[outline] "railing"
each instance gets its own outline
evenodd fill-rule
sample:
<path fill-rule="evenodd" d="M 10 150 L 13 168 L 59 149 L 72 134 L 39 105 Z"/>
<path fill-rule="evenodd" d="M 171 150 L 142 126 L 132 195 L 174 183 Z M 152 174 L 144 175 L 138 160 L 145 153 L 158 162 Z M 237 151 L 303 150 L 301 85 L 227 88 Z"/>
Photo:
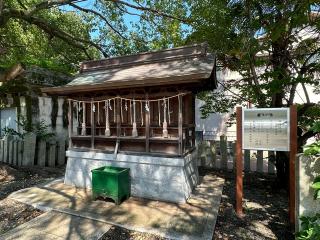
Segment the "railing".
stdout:
<path fill-rule="evenodd" d="M 200 166 L 219 169 L 232 170 L 234 169 L 235 161 L 235 141 L 228 141 L 225 136 L 221 136 L 219 141 L 211 140 L 203 140 L 198 143 L 198 165 Z M 252 171 L 268 173 L 273 174 L 275 173 L 275 153 L 272 151 L 262 151 L 244 150 L 244 160 L 243 158 L 244 166 L 244 171 Z"/>
<path fill-rule="evenodd" d="M 136 121 L 136 117 L 134 113 L 133 121 L 129 124 L 130 120 L 122 122 L 122 113 L 124 106 L 120 105 L 122 102 L 119 97 L 112 98 L 114 102 L 112 105 L 112 115 L 110 109 L 101 107 L 100 101 L 80 101 L 69 99 L 69 148 L 87 148 L 93 150 L 109 151 L 114 152 L 118 143 L 120 143 L 119 147 L 119 151 L 126 151 L 182 155 L 194 148 L 195 148 L 195 128 L 194 124 L 184 124 L 182 110 L 182 96 L 178 96 L 178 119 L 175 124 L 168 122 L 159 122 L 159 125 L 154 125 L 150 123 L 150 111 L 141 111 L 141 115 L 140 119 Z M 175 146 L 169 146 L 170 144 Z"/>

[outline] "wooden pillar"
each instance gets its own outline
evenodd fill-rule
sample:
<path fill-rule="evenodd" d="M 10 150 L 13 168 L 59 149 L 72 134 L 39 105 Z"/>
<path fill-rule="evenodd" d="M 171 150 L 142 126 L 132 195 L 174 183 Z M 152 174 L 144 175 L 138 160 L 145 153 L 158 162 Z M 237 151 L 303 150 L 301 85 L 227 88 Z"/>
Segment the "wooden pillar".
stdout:
<path fill-rule="evenodd" d="M 242 174 L 243 170 L 243 163 L 242 158 L 243 160 L 242 145 L 242 107 L 237 107 L 236 112 L 237 127 L 236 134 L 237 132 L 236 151 L 236 212 L 238 216 L 242 216 L 243 212 L 242 204 L 243 192 L 243 178 Z"/>
<path fill-rule="evenodd" d="M 150 111 L 151 106 L 149 106 L 149 111 L 146 111 L 145 118 L 145 126 L 146 148 L 146 152 L 149 152 L 150 150 L 149 140 L 150 136 Z M 148 93 L 146 93 L 146 100 L 150 99 L 149 98 Z M 146 104 L 148 104 L 147 102 Z"/>
<path fill-rule="evenodd" d="M 195 147 L 195 97 L 196 96 L 192 95 L 192 126 L 193 124 L 192 131 L 192 147 Z"/>
<path fill-rule="evenodd" d="M 92 98 L 91 103 L 91 109 L 90 107 L 91 115 L 91 148 L 94 149 L 94 138 L 95 130 L 95 126 L 94 113 L 95 115 L 94 108 L 94 103 Z"/>
<path fill-rule="evenodd" d="M 119 95 L 117 95 L 116 102 L 116 107 L 112 110 L 116 111 L 116 116 L 117 132 L 117 137 L 120 137 L 121 135 L 121 121 L 120 108 L 121 108 L 120 104 L 121 104 L 120 102 L 121 100 Z"/>
<path fill-rule="evenodd" d="M 290 223 L 293 227 L 295 223 L 295 195 L 296 190 L 295 185 L 295 165 L 297 150 L 297 106 L 293 104 L 290 108 L 290 150 L 289 171 L 289 217 Z"/>
<path fill-rule="evenodd" d="M 73 108 L 72 101 L 70 98 L 68 101 L 69 108 L 68 109 L 68 119 L 69 123 L 68 127 L 69 141 L 69 148 L 72 148 L 72 142 L 73 126 Z"/>
<path fill-rule="evenodd" d="M 178 98 L 178 105 L 179 109 L 178 116 L 178 128 L 179 144 L 179 155 L 182 155 L 183 151 L 183 133 L 182 129 L 183 125 L 182 106 L 183 108 L 182 102 L 183 104 L 182 99 L 182 95 L 179 95 Z"/>

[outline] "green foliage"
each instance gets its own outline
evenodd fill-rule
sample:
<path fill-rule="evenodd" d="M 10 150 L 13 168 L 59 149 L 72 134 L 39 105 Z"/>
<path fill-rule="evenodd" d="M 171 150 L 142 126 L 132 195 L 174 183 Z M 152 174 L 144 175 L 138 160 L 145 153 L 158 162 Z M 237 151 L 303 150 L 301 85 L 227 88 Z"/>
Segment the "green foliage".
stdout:
<path fill-rule="evenodd" d="M 314 195 L 314 199 L 320 199 L 320 176 L 317 176 L 314 180 L 312 185 L 310 186 L 315 190 Z"/>
<path fill-rule="evenodd" d="M 300 217 L 301 223 L 301 231 L 298 232 L 296 236 L 296 239 L 299 240 L 316 240 L 320 239 L 320 214 L 316 214 L 315 216 L 310 217 L 304 216 Z"/>
<path fill-rule="evenodd" d="M 301 1 L 291 0 L 284 3 L 275 0 L 265 1 L 254 0 L 250 1 L 227 1 L 223 0 L 211 1 L 190 1 L 191 11 L 191 16 L 193 31 L 188 38 L 188 42 L 200 42 L 207 41 L 212 51 L 217 52 L 219 63 L 225 68 L 240 73 L 242 79 L 234 79 L 232 85 L 223 88 L 224 94 L 228 96 L 227 101 L 231 104 L 226 104 L 226 99 L 218 99 L 217 104 L 212 104 L 212 97 L 209 93 L 207 98 L 203 98 L 208 106 L 203 108 L 204 117 L 213 112 L 224 112 L 232 108 L 235 102 L 241 100 L 241 102 L 248 101 L 259 107 L 280 107 L 292 105 L 296 93 L 295 88 L 300 84 L 309 84 L 315 86 L 319 83 L 319 77 L 320 63 L 319 58 L 314 57 L 320 53 L 318 36 L 320 28 L 320 17 L 311 18 L 310 9 L 319 9 L 319 5 L 312 1 L 303 0 Z M 303 39 L 302 35 L 311 36 Z M 240 97 L 233 93 L 238 92 Z"/>
<path fill-rule="evenodd" d="M 7 127 L 3 128 L 5 135 L 9 135 L 16 136 L 22 139 L 26 136 L 25 135 L 32 132 L 36 135 L 38 140 L 48 140 L 56 135 L 53 133 L 48 131 L 49 126 L 44 123 L 46 122 L 42 121 L 35 123 L 31 123 L 25 118 L 24 117 L 20 116 L 18 121 L 16 121 L 18 125 L 21 130 L 21 132 L 17 132 L 16 130 Z"/>
<path fill-rule="evenodd" d="M 304 148 L 304 155 L 309 156 L 313 155 L 317 155 L 320 154 L 320 141 L 316 141 L 318 142 L 315 142 L 309 145 L 306 145 Z"/>

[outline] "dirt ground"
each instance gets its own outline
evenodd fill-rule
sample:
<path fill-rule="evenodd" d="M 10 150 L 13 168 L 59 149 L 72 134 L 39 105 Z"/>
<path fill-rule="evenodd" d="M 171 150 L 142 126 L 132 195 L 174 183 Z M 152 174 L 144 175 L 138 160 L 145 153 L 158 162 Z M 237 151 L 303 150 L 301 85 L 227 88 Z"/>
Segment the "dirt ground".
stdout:
<path fill-rule="evenodd" d="M 4 164 L 0 163 L 0 234 L 1 234 L 42 214 L 42 211 L 36 209 L 28 205 L 6 198 L 12 192 L 35 185 L 39 184 L 52 179 L 63 176 L 64 172 L 64 168 L 42 168 L 38 167 L 28 168 L 24 167 L 14 168 Z"/>
<path fill-rule="evenodd" d="M 274 176 L 254 173 L 246 173 L 244 179 L 244 210 L 245 216 L 241 219 L 237 217 L 233 209 L 234 199 L 234 173 L 229 173 L 205 169 L 199 169 L 200 175 L 211 174 L 216 174 L 226 179 L 214 235 L 213 239 L 234 240 L 246 239 L 263 240 L 276 239 L 290 240 L 294 238 L 290 231 L 288 223 L 288 204 L 286 191 L 277 189 Z M 42 212 L 30 206 L 8 199 L 7 196 L 12 192 L 24 188 L 39 184 L 52 179 L 63 176 L 64 172 L 64 168 L 14 168 L 0 163 L 0 234 L 5 232 L 42 214 Z M 142 233 L 128 230 L 114 226 L 102 237 L 102 240 L 166 240 L 156 235 Z"/>
<path fill-rule="evenodd" d="M 275 176 L 271 175 L 255 173 L 246 173 L 244 177 L 244 216 L 242 219 L 237 217 L 234 210 L 235 198 L 235 174 L 231 172 L 214 171 L 206 169 L 199 169 L 200 175 L 203 175 L 210 172 L 225 178 L 225 184 L 221 201 L 213 239 L 234 240 L 246 239 L 259 240 L 269 240 L 273 239 L 286 240 L 293 240 L 294 236 L 290 231 L 290 227 L 288 221 L 288 198 L 285 190 L 277 188 Z"/>

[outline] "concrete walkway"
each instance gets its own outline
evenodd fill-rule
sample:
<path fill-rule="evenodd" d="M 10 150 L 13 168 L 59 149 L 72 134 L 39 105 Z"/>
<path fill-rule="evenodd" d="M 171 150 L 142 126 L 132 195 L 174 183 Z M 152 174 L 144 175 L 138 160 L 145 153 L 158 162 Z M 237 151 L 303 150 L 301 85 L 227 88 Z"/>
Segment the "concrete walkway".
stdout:
<path fill-rule="evenodd" d="M 118 206 L 111 202 L 99 200 L 92 202 L 90 189 L 78 189 L 74 187 L 65 185 L 62 180 L 56 180 L 47 185 L 28 188 L 12 193 L 9 197 L 13 199 L 33 206 L 43 210 L 52 210 L 101 222 L 126 228 L 132 230 L 147 232 L 155 234 L 172 239 L 202 239 L 200 240 L 212 239 L 212 237 L 220 203 L 224 179 L 211 175 L 207 175 L 202 180 L 200 185 L 195 189 L 194 193 L 186 204 L 178 204 L 135 198 L 132 197 Z M 73 228 L 70 221 L 71 230 Z"/>
<path fill-rule="evenodd" d="M 34 219 L 13 229 L 5 234 L 0 236 L 0 239 L 11 240 L 63 240 L 98 239 L 102 237 L 102 235 L 110 229 L 111 225 L 102 222 L 89 219 L 52 211 L 45 213 Z"/>

